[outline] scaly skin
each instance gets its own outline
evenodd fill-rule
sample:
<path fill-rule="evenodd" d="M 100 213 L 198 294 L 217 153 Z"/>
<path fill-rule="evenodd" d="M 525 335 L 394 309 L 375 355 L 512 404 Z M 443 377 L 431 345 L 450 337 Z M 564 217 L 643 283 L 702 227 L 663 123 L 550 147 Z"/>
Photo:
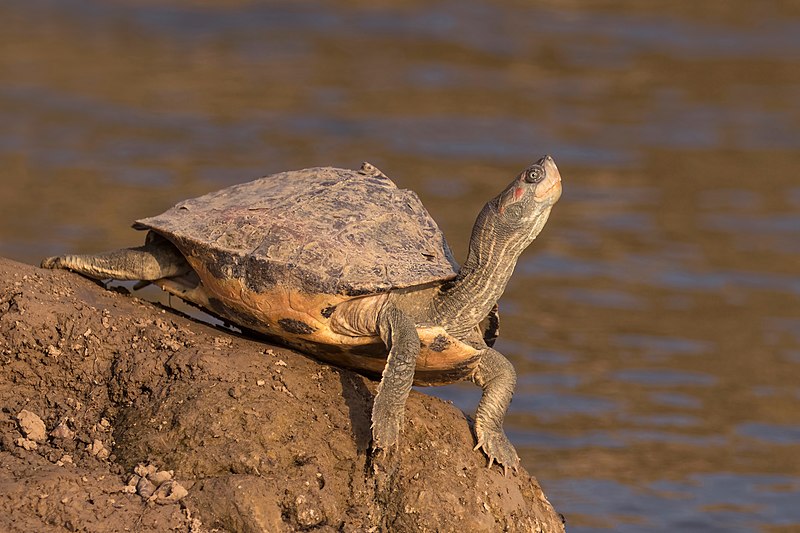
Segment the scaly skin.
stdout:
<path fill-rule="evenodd" d="M 45 258 L 41 263 L 42 268 L 57 269 L 68 269 L 95 279 L 139 280 L 150 281 L 177 276 L 188 272 L 192 269 L 177 249 L 164 238 L 150 231 L 143 246 L 95 254 L 57 256 Z"/>
<path fill-rule="evenodd" d="M 416 324 L 434 324 L 443 326 L 449 334 L 481 351 L 481 360 L 470 379 L 484 390 L 476 414 L 475 426 L 477 445 L 487 455 L 489 467 L 495 462 L 502 465 L 505 473 L 519 464 L 518 455 L 502 429 L 504 417 L 512 398 L 516 377 L 513 367 L 504 356 L 484 343 L 479 324 L 491 311 L 502 294 L 520 255 L 542 230 L 552 207 L 561 194 L 560 176 L 552 159 L 548 155 L 521 173 L 495 198 L 486 204 L 475 222 L 466 260 L 454 282 L 444 284 L 438 289 L 428 286 L 415 291 L 392 293 L 380 310 L 366 306 L 368 316 L 352 317 L 352 330 L 358 331 L 368 325 L 362 335 L 380 335 L 388 350 L 387 361 L 373 406 L 372 419 L 373 447 L 385 450 L 396 445 L 403 425 L 405 403 L 413 382 L 416 360 L 420 350 L 420 340 L 416 330 Z M 144 246 L 92 255 L 70 255 L 47 258 L 42 263 L 43 268 L 66 268 L 97 279 L 134 279 L 151 281 L 185 274 L 192 270 L 178 249 L 161 236 L 150 232 Z"/>
<path fill-rule="evenodd" d="M 488 202 L 476 220 L 471 237 L 468 256 L 455 282 L 431 300 L 429 312 L 430 320 L 445 327 L 454 336 L 467 340 L 478 322 L 486 317 L 502 294 L 520 255 L 542 230 L 553 206 L 561 195 L 561 177 L 551 157 L 546 156 L 520 174 L 500 195 Z M 510 404 L 516 382 L 516 375 L 510 362 L 496 350 L 487 347 L 471 380 L 483 388 L 483 395 L 477 410 L 475 425 L 477 444 L 487 455 L 490 468 L 493 462 L 503 465 L 505 474 L 510 466 L 516 470 L 519 463 L 518 455 L 502 429 L 505 414 Z"/>
<path fill-rule="evenodd" d="M 389 349 L 386 365 L 373 403 L 372 422 L 373 444 L 375 448 L 387 449 L 397 444 L 404 420 L 404 410 L 406 401 L 412 386 L 416 359 L 420 349 L 420 341 L 414 322 L 404 313 L 395 307 L 393 303 L 389 302 L 382 309 L 378 316 L 378 330 L 382 339 Z"/>
<path fill-rule="evenodd" d="M 411 323 L 428 323 L 442 325 L 453 336 L 482 350 L 481 361 L 470 379 L 484 390 L 477 410 L 475 425 L 477 445 L 487 455 L 489 468 L 495 461 L 503 466 L 504 474 L 511 468 L 517 470 L 519 457 L 503 430 L 503 421 L 513 395 L 516 379 L 513 366 L 502 354 L 486 345 L 476 334 L 480 322 L 492 311 L 512 274 L 519 256 L 543 229 L 552 207 L 561 195 L 560 175 L 552 159 L 548 155 L 518 175 L 505 190 L 487 204 L 477 218 L 471 237 L 468 256 L 454 283 L 443 285 L 435 294 L 422 290 L 415 293 L 394 296 L 397 312 L 408 315 Z M 394 430 L 401 421 L 405 397 L 400 401 L 401 392 L 410 389 L 413 378 L 413 365 L 397 364 L 394 360 L 409 361 L 416 359 L 419 349 L 409 343 L 405 355 L 390 342 L 386 342 L 390 354 L 373 411 L 373 434 L 375 448 L 392 447 L 397 441 L 399 431 Z M 388 410 L 381 406 L 388 402 L 382 398 L 390 390 L 395 390 L 391 396 L 398 398 Z M 404 338 L 412 338 L 412 326 L 407 324 Z"/>
<path fill-rule="evenodd" d="M 516 471 L 519 463 L 519 458 L 515 450 L 502 429 L 502 424 L 507 408 L 511 401 L 516 383 L 516 374 L 510 362 L 502 354 L 491 348 L 487 348 L 484 352 L 478 367 L 473 375 L 472 380 L 483 389 L 484 393 L 478 406 L 476 415 L 475 430 L 477 438 L 475 449 L 482 448 L 489 459 L 488 467 L 495 461 L 503 466 L 505 475 L 509 466 Z"/>

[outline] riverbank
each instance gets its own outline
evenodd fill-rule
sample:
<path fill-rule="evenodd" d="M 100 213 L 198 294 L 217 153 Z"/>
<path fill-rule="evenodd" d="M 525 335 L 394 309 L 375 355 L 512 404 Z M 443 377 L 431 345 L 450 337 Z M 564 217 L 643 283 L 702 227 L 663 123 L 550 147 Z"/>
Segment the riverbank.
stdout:
<path fill-rule="evenodd" d="M 324 365 L 291 350 L 259 342 L 192 320 L 132 296 L 113 292 L 70 272 L 44 270 L 0 258 L 0 529 L 6 531 L 382 531 L 563 531 L 562 519 L 551 507 L 536 480 L 522 469 L 504 478 L 500 467 L 486 468 L 485 456 L 472 449 L 474 442 L 465 414 L 441 400 L 413 391 L 408 401 L 405 428 L 399 449 L 390 457 L 369 455 L 370 409 L 376 384 L 356 374 Z"/>

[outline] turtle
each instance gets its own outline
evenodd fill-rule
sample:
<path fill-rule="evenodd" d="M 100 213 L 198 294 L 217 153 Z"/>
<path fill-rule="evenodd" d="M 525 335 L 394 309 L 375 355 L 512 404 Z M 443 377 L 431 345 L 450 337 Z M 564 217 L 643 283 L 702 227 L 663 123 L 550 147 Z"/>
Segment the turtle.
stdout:
<path fill-rule="evenodd" d="M 41 267 L 68 269 L 95 279 L 138 280 L 151 283 L 242 328 L 255 331 L 328 363 L 379 378 L 371 412 L 372 450 L 387 450 L 397 446 L 404 421 L 405 402 L 413 385 L 429 386 L 470 380 L 483 389 L 474 420 L 475 448 L 484 450 L 490 468 L 494 462 L 516 471 L 520 458 L 503 430 L 503 421 L 517 381 L 513 365 L 493 345 L 499 328 L 497 305 L 521 253 L 540 233 L 561 193 L 561 177 L 553 159 L 548 154 L 523 170 L 480 211 L 473 228 L 466 261 L 459 267 L 439 227 L 413 191 L 402 189 L 374 166 L 365 162 L 359 170 L 321 167 L 279 173 L 180 202 L 160 215 L 135 221 L 133 228 L 148 231 L 143 246 L 95 254 L 65 255 L 43 259 Z"/>

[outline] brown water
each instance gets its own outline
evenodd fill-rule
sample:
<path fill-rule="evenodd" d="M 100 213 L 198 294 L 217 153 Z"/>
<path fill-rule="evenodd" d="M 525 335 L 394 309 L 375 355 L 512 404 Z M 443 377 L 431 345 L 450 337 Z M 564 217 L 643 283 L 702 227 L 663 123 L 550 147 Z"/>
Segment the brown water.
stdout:
<path fill-rule="evenodd" d="M 543 234 L 522 259 L 502 303 L 502 349 L 519 369 L 519 386 L 506 425 L 528 468 L 538 477 L 573 531 L 799 531 L 800 527 L 800 10 L 796 2 L 593 2 L 591 11 L 574 2 L 489 1 L 294 3 L 68 0 L 5 1 L 0 7 L 0 254 L 30 263 L 62 251 L 89 251 L 138 244 L 142 236 L 127 227 L 133 219 L 157 213 L 180 199 L 273 172 L 319 165 L 355 167 L 366 159 L 421 196 L 462 259 L 474 214 L 513 174 L 544 153 L 554 154 L 564 177 L 564 194 Z M 474 386 L 428 389 L 471 411 L 479 396 Z"/>

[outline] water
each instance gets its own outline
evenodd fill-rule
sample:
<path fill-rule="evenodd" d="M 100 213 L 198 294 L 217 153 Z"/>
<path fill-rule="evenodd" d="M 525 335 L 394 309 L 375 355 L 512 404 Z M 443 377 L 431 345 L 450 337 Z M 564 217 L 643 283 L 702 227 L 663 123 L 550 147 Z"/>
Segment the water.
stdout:
<path fill-rule="evenodd" d="M 554 154 L 564 177 L 564 193 L 544 232 L 522 259 L 501 303 L 502 335 L 498 345 L 519 369 L 519 385 L 506 425 L 526 467 L 537 476 L 572 531 L 790 531 L 800 529 L 800 161 L 800 10 L 794 3 L 606 2 L 592 8 L 558 2 L 479 1 L 299 3 L 62 0 L 11 1 L 0 6 L 0 255 L 31 263 L 63 251 L 92 251 L 138 244 L 142 236 L 128 228 L 133 219 L 157 213 L 181 199 L 273 172 L 319 165 L 357 167 L 365 158 L 420 195 L 462 259 L 474 215 L 513 175 L 544 153 Z M 474 386 L 429 389 L 471 412 L 479 396 Z"/>

